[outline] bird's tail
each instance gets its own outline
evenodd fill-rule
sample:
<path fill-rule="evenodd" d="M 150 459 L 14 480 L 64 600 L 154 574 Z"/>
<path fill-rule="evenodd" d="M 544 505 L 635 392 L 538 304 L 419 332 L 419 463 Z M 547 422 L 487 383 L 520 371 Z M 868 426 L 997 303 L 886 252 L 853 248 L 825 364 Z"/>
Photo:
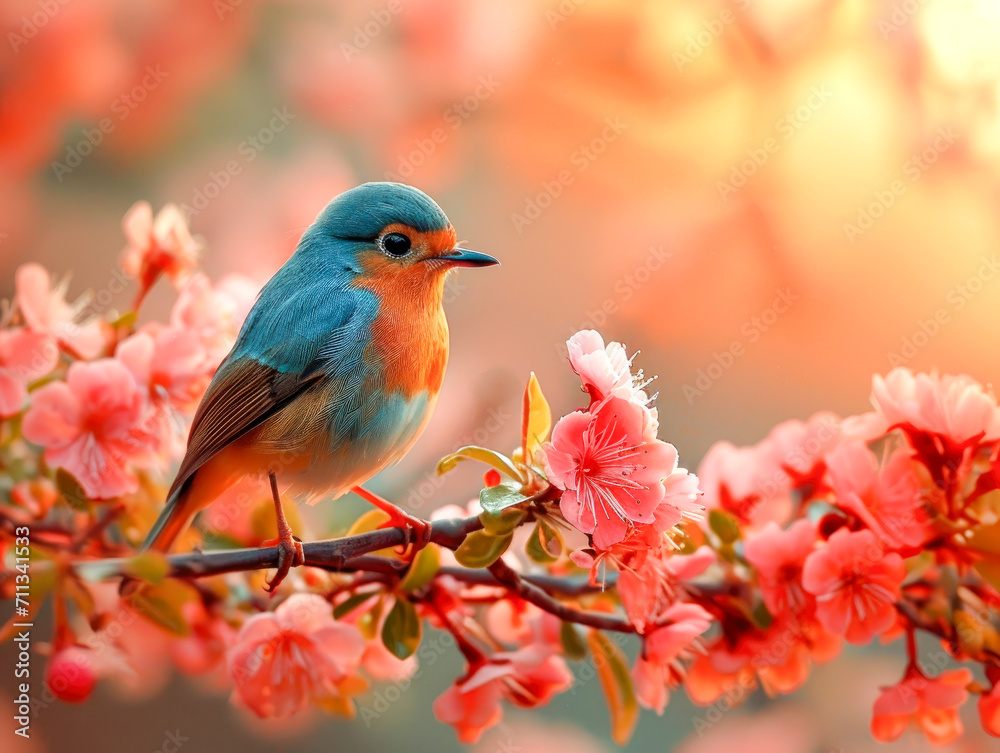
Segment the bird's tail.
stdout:
<path fill-rule="evenodd" d="M 189 497 L 186 486 L 173 491 L 168 498 L 165 506 L 148 534 L 141 547 L 142 552 L 151 550 L 165 553 L 169 551 L 174 542 L 187 527 L 194 512 L 188 503 Z"/>

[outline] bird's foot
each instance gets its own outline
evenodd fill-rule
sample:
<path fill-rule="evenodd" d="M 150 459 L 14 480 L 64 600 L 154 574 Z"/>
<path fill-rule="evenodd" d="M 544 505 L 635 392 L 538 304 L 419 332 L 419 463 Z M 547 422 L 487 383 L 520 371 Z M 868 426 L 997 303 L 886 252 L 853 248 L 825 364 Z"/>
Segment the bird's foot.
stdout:
<path fill-rule="evenodd" d="M 290 535 L 279 539 L 262 542 L 264 546 L 272 546 L 277 545 L 278 553 L 278 559 L 276 571 L 270 580 L 267 580 L 265 590 L 272 594 L 288 574 L 291 568 L 303 565 L 305 561 L 302 543 Z"/>
<path fill-rule="evenodd" d="M 387 500 L 359 486 L 352 491 L 388 515 L 389 519 L 379 527 L 380 529 L 397 527 L 403 529 L 405 539 L 399 554 L 406 559 L 411 559 L 430 542 L 432 531 L 431 523 L 411 515 Z"/>

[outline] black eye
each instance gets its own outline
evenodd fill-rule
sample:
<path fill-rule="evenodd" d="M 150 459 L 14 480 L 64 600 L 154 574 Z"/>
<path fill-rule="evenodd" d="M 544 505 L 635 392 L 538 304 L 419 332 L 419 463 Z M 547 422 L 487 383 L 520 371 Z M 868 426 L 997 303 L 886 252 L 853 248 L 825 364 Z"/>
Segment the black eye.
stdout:
<path fill-rule="evenodd" d="M 382 249 L 386 254 L 396 257 L 402 257 L 409 253 L 411 249 L 411 240 L 405 234 L 394 232 L 387 234 L 381 238 L 380 243 Z"/>

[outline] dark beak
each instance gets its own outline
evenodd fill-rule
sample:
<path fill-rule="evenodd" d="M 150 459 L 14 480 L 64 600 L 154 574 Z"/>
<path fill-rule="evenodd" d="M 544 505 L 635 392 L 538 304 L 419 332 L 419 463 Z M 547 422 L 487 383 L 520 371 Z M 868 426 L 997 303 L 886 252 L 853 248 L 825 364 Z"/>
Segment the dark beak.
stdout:
<path fill-rule="evenodd" d="M 451 266 L 462 267 L 482 267 L 496 265 L 500 264 L 499 260 L 489 255 L 468 249 L 459 248 L 455 248 L 450 251 L 440 256 L 441 259 Z"/>

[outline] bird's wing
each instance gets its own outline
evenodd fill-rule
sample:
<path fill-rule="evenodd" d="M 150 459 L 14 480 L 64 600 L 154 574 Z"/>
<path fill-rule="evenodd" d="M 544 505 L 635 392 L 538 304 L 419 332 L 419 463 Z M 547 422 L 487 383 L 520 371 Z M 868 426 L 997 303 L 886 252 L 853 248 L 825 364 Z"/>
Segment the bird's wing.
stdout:
<path fill-rule="evenodd" d="M 363 332 L 369 320 L 364 299 L 347 291 L 322 290 L 308 284 L 280 298 L 266 287 L 248 317 L 232 350 L 217 371 L 193 419 L 186 453 L 167 498 L 172 499 L 205 463 L 231 443 L 279 411 L 310 386 L 336 372 L 351 371 L 362 350 L 357 345 L 364 342 Z"/>

